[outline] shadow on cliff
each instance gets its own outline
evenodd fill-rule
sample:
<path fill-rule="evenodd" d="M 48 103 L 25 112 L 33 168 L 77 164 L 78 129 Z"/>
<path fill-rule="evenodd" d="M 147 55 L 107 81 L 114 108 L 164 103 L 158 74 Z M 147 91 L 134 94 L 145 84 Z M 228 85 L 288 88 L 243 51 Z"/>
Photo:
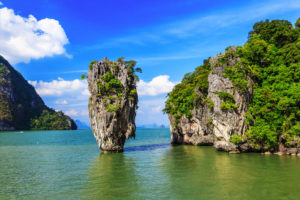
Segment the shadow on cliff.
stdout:
<path fill-rule="evenodd" d="M 170 144 L 168 143 L 164 143 L 166 144 L 157 144 L 143 145 L 139 146 L 125 147 L 124 150 L 126 152 L 144 151 L 147 151 L 159 149 L 170 147 Z"/>

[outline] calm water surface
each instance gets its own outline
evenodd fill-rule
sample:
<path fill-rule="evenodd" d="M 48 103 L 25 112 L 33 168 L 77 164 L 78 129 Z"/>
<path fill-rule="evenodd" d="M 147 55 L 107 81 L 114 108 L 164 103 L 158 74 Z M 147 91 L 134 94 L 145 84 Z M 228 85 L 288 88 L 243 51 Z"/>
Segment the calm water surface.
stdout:
<path fill-rule="evenodd" d="M 168 129 L 138 129 L 136 140 L 127 141 L 124 153 L 114 154 L 103 154 L 97 148 L 96 143 L 90 130 L 62 131 L 0 132 L 0 199 L 118 199 L 260 199 L 300 199 L 300 157 L 253 154 L 230 154 L 216 151 L 211 147 L 183 146 L 170 146 L 170 134 Z"/>

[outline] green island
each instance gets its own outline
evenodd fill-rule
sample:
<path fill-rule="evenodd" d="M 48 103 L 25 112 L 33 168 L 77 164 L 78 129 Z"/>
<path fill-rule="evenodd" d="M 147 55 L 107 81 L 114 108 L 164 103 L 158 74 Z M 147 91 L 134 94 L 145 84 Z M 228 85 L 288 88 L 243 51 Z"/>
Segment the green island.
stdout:
<path fill-rule="evenodd" d="M 253 29 L 249 33 L 248 40 L 244 45 L 233 48 L 227 48 L 224 54 L 221 54 L 215 62 L 209 62 L 209 60 L 204 60 L 204 64 L 196 68 L 194 72 L 185 74 L 180 84 L 179 82 L 169 94 L 165 105 L 164 112 L 175 118 L 176 127 L 183 115 L 191 119 L 193 110 L 206 105 L 213 111 L 214 106 L 213 102 L 207 97 L 209 85 L 208 82 L 208 74 L 212 71 L 212 67 L 223 66 L 223 77 L 228 78 L 231 82 L 233 86 L 233 94 L 236 90 L 240 95 L 247 94 L 249 98 L 247 111 L 245 115 L 246 119 L 247 129 L 243 134 L 238 133 L 231 135 L 230 141 L 237 144 L 247 141 L 257 150 L 264 148 L 265 150 L 277 148 L 279 144 L 289 147 L 294 145 L 299 146 L 300 138 L 300 17 L 294 27 L 290 21 L 283 20 L 263 21 L 254 24 Z M 232 111 L 234 112 L 237 108 L 232 94 L 225 91 L 216 91 L 215 93 L 222 100 L 221 109 L 225 112 Z"/>
<path fill-rule="evenodd" d="M 18 71 L 17 71 L 0 55 L 0 130 L 65 130 L 76 129 L 77 127 L 74 121 L 70 117 L 66 116 L 63 112 L 59 111 L 57 112 L 51 108 L 47 107 L 41 98 L 36 92 L 32 85 L 29 84 Z"/>

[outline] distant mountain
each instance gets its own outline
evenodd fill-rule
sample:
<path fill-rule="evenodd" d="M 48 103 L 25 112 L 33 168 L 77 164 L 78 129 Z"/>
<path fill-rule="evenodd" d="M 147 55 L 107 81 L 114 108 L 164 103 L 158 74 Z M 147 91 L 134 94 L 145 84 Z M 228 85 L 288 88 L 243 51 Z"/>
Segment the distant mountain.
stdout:
<path fill-rule="evenodd" d="M 138 125 L 137 128 L 168 128 L 170 127 L 163 124 L 159 125 L 155 123 L 151 124 Z"/>
<path fill-rule="evenodd" d="M 65 115 L 60 111 L 57 112 L 50 108 L 46 106 L 40 96 L 36 92 L 32 85 L 29 84 L 18 71 L 16 71 L 0 54 L 0 131 L 15 130 L 64 130 L 77 129 L 75 122 L 69 117 Z"/>
<path fill-rule="evenodd" d="M 75 120 L 75 122 L 77 126 L 78 129 L 90 129 L 90 126 L 89 126 L 85 123 L 79 120 Z"/>

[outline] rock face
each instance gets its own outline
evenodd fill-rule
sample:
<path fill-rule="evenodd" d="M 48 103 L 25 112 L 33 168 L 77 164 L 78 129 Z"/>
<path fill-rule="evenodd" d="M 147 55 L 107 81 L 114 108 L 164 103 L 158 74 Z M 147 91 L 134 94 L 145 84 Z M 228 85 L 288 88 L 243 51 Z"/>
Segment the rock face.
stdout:
<path fill-rule="evenodd" d="M 90 65 L 90 69 L 87 77 L 89 89 L 91 95 L 89 101 L 89 114 L 91 127 L 99 147 L 103 152 L 122 152 L 125 141 L 127 139 L 135 137 L 135 129 L 136 131 L 135 120 L 138 99 L 136 89 L 136 83 L 137 79 L 134 71 L 135 61 L 130 61 L 126 62 L 120 59 L 116 62 L 110 61 L 105 58 L 98 62 L 92 62 Z"/>
<path fill-rule="evenodd" d="M 251 95 L 251 89 L 242 93 L 235 89 L 231 81 L 227 78 L 223 76 L 224 72 L 224 68 L 228 65 L 235 65 L 235 58 L 228 58 L 227 63 L 221 64 L 217 61 L 225 54 L 220 54 L 209 59 L 211 70 L 208 76 L 208 91 L 207 98 L 213 106 L 210 106 L 206 103 L 205 103 L 191 111 L 192 117 L 188 119 L 185 114 L 181 117 L 177 125 L 174 116 L 168 114 L 170 122 L 171 140 L 172 144 L 182 144 L 205 145 L 214 145 L 219 150 L 233 152 L 237 152 L 241 150 L 238 146 L 229 141 L 232 135 L 241 135 L 246 131 L 247 127 L 245 123 L 245 115 L 247 111 L 247 106 Z M 232 101 L 236 106 L 232 109 L 228 109 L 224 110 L 222 107 L 222 103 L 226 101 L 222 95 L 232 96 Z M 231 47 L 230 51 L 236 51 L 235 47 Z M 250 147 L 245 149 L 242 151 L 248 151 Z M 202 97 L 201 91 L 197 91 Z"/>
<path fill-rule="evenodd" d="M 212 145 L 217 149 L 234 153 L 251 151 L 295 155 L 300 155 L 300 86 L 299 82 L 300 52 L 299 34 L 300 28 L 297 23 L 293 26 L 291 22 L 284 20 L 266 20 L 255 23 L 249 33 L 247 42 L 242 46 L 226 48 L 225 54 L 219 54 L 215 57 L 204 60 L 203 64 L 190 73 L 185 74 L 181 82 L 175 86 L 169 94 L 163 111 L 169 114 L 172 143 L 177 144 Z"/>
<path fill-rule="evenodd" d="M 0 131 L 22 130 L 41 129 L 53 130 L 58 129 L 76 129 L 76 125 L 72 119 L 65 115 L 61 112 L 56 112 L 45 105 L 43 101 L 40 96 L 36 93 L 35 89 L 26 81 L 20 73 L 13 69 L 13 67 L 0 55 Z"/>

